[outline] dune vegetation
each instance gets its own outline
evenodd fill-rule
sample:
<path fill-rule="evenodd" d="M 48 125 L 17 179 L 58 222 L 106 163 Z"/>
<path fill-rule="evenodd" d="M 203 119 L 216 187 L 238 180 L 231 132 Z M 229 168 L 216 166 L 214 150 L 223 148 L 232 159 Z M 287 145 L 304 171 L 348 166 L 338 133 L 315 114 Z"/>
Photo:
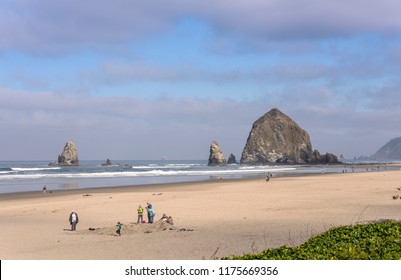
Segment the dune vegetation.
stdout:
<path fill-rule="evenodd" d="M 269 249 L 257 254 L 249 254 L 241 256 L 230 257 L 224 259 L 245 260 L 401 260 L 401 222 L 393 221 L 379 221 L 366 224 L 362 224 L 350 226 L 344 226 L 333 228 L 308 240 L 301 245 L 296 247 L 288 247 L 286 244 L 278 248 Z"/>

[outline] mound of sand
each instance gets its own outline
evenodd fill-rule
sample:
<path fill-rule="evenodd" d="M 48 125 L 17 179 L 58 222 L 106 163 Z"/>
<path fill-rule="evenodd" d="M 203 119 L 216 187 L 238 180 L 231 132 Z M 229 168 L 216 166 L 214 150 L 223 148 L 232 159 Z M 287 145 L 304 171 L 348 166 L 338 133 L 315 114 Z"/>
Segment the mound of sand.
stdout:
<path fill-rule="evenodd" d="M 188 229 L 171 225 L 163 221 L 157 221 L 152 224 L 147 223 L 143 224 L 132 223 L 128 224 L 123 224 L 121 232 L 122 235 L 133 234 L 147 234 L 156 232 L 167 231 L 167 230 L 180 232 L 185 231 L 193 231 L 192 229 Z M 97 228 L 91 227 L 87 230 L 79 231 L 79 233 L 84 234 L 111 235 L 116 235 L 116 226 L 107 227 Z"/>

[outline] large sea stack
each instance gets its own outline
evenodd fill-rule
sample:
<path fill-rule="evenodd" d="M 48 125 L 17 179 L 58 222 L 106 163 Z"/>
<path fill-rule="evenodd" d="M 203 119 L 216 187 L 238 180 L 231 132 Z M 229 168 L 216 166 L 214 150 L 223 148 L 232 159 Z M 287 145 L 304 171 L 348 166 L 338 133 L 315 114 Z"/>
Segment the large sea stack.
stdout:
<path fill-rule="evenodd" d="M 58 160 L 55 162 L 50 163 L 49 165 L 54 166 L 78 166 L 79 164 L 78 153 L 77 149 L 75 145 L 72 141 L 68 140 L 66 144 L 61 155 L 58 156 Z"/>
<path fill-rule="evenodd" d="M 275 163 L 288 164 L 307 164 L 330 163 L 338 163 L 337 156 L 330 154 L 322 155 L 317 151 L 313 151 L 310 139 L 309 134 L 290 118 L 278 109 L 272 109 L 254 123 L 249 135 L 240 160 L 240 164 L 271 164 Z"/>
<path fill-rule="evenodd" d="M 222 152 L 220 147 L 216 141 L 212 141 L 210 148 L 210 153 L 208 163 L 209 166 L 213 166 L 224 165 L 226 164 L 226 161 L 223 153 Z"/>

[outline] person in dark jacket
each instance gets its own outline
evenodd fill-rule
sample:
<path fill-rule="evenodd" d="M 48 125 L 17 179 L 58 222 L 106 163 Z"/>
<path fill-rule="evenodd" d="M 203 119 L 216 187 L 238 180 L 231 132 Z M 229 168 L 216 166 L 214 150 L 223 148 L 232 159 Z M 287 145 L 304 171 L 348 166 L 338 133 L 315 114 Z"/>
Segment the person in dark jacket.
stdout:
<path fill-rule="evenodd" d="M 73 210 L 70 215 L 69 217 L 69 221 L 71 226 L 71 231 L 75 231 L 76 229 L 76 225 L 79 221 L 78 214 Z"/>

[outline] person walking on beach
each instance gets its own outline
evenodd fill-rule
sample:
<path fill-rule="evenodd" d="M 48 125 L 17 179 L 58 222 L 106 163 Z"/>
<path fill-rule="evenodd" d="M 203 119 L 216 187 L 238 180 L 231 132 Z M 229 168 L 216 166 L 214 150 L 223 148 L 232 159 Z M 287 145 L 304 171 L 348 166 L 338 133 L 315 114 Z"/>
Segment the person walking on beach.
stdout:
<path fill-rule="evenodd" d="M 121 233 L 122 225 L 119 221 L 116 226 L 117 228 L 116 232 L 120 237 L 121 235 Z"/>
<path fill-rule="evenodd" d="M 155 215 L 155 212 L 154 214 L 152 203 L 151 205 L 148 201 L 147 203 L 147 207 L 146 207 L 148 218 L 148 223 L 153 223 L 153 219 Z"/>
<path fill-rule="evenodd" d="M 71 231 L 76 231 L 76 225 L 79 221 L 78 214 L 73 210 L 70 215 L 69 217 L 69 221 L 71 226 Z"/>
<path fill-rule="evenodd" d="M 143 214 L 144 210 L 140 204 L 137 210 L 138 215 L 137 224 L 142 223 L 143 221 Z"/>

